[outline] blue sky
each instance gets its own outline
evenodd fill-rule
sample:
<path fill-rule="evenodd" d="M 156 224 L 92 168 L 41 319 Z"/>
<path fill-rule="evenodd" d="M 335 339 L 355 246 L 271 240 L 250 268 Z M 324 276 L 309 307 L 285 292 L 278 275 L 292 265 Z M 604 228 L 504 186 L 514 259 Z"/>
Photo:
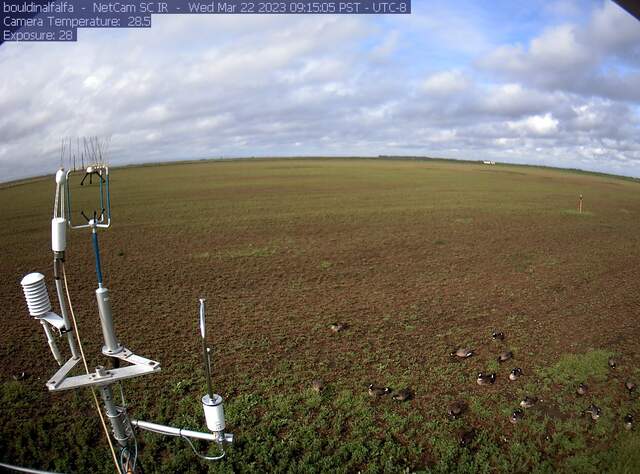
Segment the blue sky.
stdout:
<path fill-rule="evenodd" d="M 573 167 L 640 177 L 640 23 L 611 1 L 414 1 L 411 16 L 154 16 L 151 30 L 80 30 L 77 44 L 3 44 L 0 48 L 0 181 L 51 173 L 57 168 L 59 141 L 63 136 L 111 135 L 110 161 L 113 165 L 206 157 L 301 155 L 354 155 L 409 154 Z"/>

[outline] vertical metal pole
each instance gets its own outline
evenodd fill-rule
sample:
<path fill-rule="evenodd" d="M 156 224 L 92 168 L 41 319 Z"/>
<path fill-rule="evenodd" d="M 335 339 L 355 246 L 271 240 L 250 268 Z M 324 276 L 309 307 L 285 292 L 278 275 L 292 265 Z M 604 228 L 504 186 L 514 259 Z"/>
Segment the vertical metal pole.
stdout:
<path fill-rule="evenodd" d="M 111 217 L 110 201 L 109 180 L 109 173 L 108 168 L 105 168 L 106 192 L 106 197 L 107 205 L 106 209 L 107 215 L 107 223 L 109 226 Z"/>
<path fill-rule="evenodd" d="M 60 277 L 60 273 L 59 266 L 61 261 L 58 254 L 58 256 L 54 257 L 54 280 L 55 282 L 57 295 L 60 307 L 65 326 L 65 330 L 67 331 L 67 337 L 71 353 L 73 358 L 77 359 L 79 356 L 73 331 L 73 329 L 69 321 L 66 303 L 63 290 L 62 281 Z"/>
<path fill-rule="evenodd" d="M 98 387 L 98 388 L 102 397 L 106 414 L 112 427 L 114 437 L 120 446 L 127 447 L 129 438 L 131 437 L 131 428 L 124 412 L 118 409 L 113 400 L 113 393 L 111 385 L 106 385 Z M 105 369 L 102 367 L 96 368 L 96 373 L 99 373 Z"/>
<path fill-rule="evenodd" d="M 100 219 L 99 219 L 101 223 L 103 222 L 105 209 L 104 202 L 104 198 L 103 179 L 102 172 L 103 174 L 104 170 L 99 170 L 98 173 L 99 183 L 100 205 Z"/>
<path fill-rule="evenodd" d="M 96 265 L 96 272 L 99 286 L 101 289 L 103 282 L 103 278 L 102 274 L 99 247 L 97 232 L 96 222 L 94 218 L 93 222 L 92 233 L 92 239 L 95 257 Z"/>
<path fill-rule="evenodd" d="M 213 394 L 211 378 L 211 372 L 210 361 L 206 341 L 205 316 L 205 299 L 201 298 L 199 299 L 200 305 L 200 326 L 202 342 L 203 358 L 205 369 L 205 376 L 207 383 L 208 392 L 209 398 L 213 398 Z"/>
<path fill-rule="evenodd" d="M 584 195 L 580 194 L 579 203 L 579 213 L 581 214 L 583 210 L 583 196 Z"/>
<path fill-rule="evenodd" d="M 79 357 L 77 350 L 76 344 L 71 325 L 68 318 L 67 309 L 63 293 L 62 284 L 59 278 L 55 278 L 55 282 L 57 294 L 61 311 L 67 333 L 67 337 L 70 348 L 71 353 L 73 358 L 76 359 Z"/>
<path fill-rule="evenodd" d="M 105 345 L 106 352 L 111 353 L 118 353 L 123 349 L 116 336 L 113 321 L 108 289 L 103 286 L 103 281 L 97 232 L 96 223 L 95 218 L 93 221 L 92 237 L 96 263 L 96 270 L 98 281 L 98 287 L 96 294 L 100 319 Z"/>

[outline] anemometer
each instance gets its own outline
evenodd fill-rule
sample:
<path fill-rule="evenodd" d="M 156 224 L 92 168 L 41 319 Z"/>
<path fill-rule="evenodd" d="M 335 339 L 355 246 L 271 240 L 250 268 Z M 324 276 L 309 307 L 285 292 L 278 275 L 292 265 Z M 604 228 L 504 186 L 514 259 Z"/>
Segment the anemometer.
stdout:
<path fill-rule="evenodd" d="M 225 457 L 224 445 L 233 442 L 233 435 L 225 432 L 225 421 L 222 396 L 213 393 L 211 377 L 211 359 L 206 334 L 206 308 L 204 299 L 199 299 L 199 325 L 207 390 L 201 401 L 209 434 L 129 418 L 124 398 L 121 381 L 154 373 L 162 370 L 159 362 L 134 353 L 124 345 L 115 332 L 109 292 L 103 281 L 98 232 L 109 229 L 112 222 L 109 183 L 109 168 L 104 160 L 107 142 L 92 137 L 83 139 L 84 149 L 89 165 L 78 173 L 74 168 L 66 171 L 61 167 L 55 175 L 56 188 L 51 226 L 51 246 L 53 253 L 54 279 L 60 314 L 54 313 L 43 274 L 37 272 L 26 275 L 21 282 L 29 314 L 41 324 L 52 355 L 60 367 L 46 383 L 46 387 L 52 392 L 84 388 L 90 388 L 107 436 L 117 470 L 120 474 L 136 472 L 138 451 L 135 428 L 185 439 L 198 457 L 211 461 Z M 88 229 L 91 233 L 97 281 L 96 302 L 104 342 L 102 353 L 110 362 L 109 367 L 98 366 L 91 370 L 86 362 L 69 292 L 65 267 L 66 238 L 68 229 Z M 80 179 L 79 185 L 97 189 L 93 209 L 76 209 L 72 205 L 71 181 L 75 179 Z M 205 440 L 217 444 L 217 454 L 210 456 L 199 453 L 190 439 Z M 71 357 L 65 361 L 58 345 L 58 340 L 65 337 Z M 114 384 L 119 384 L 122 405 L 117 404 L 114 398 Z M 73 370 L 80 361 L 84 363 L 85 374 L 72 375 Z M 110 424 L 115 446 L 107 430 L 104 414 Z M 103 414 L 97 401 L 96 391 L 101 395 Z"/>

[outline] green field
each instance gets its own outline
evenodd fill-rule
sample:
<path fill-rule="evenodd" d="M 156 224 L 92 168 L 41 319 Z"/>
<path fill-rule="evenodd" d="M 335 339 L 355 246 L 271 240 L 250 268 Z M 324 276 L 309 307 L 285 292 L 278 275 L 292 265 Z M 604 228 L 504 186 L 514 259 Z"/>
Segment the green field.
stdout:
<path fill-rule="evenodd" d="M 638 396 L 623 389 L 625 380 L 640 382 L 640 289 L 640 182 L 608 176 L 530 167 L 431 161 L 343 159 L 290 159 L 192 163 L 111 169 L 113 228 L 100 234 L 106 285 L 111 291 L 117 333 L 127 348 L 162 363 L 161 373 L 123 383 L 131 417 L 198 430 L 206 429 L 199 401 L 205 390 L 197 331 L 197 297 L 206 297 L 213 345 L 215 390 L 224 396 L 228 430 L 237 437 L 223 462 L 208 464 L 197 459 L 184 441 L 137 432 L 144 472 L 595 472 L 640 472 L 640 427 L 626 432 L 622 420 L 626 413 L 637 415 Z M 0 461 L 31 467 L 68 472 L 114 472 L 89 391 L 50 395 L 43 384 L 57 370 L 39 325 L 28 316 L 19 283 L 24 273 L 42 271 L 54 297 L 49 232 L 54 189 L 53 177 L 0 188 L 0 247 L 3 251 L 0 290 L 4 327 L 0 334 Z M 82 338 L 92 367 L 105 362 L 99 354 L 102 341 L 93 292 L 96 286 L 89 231 L 70 232 L 66 267 Z M 415 398 L 403 403 L 367 395 L 369 383 L 413 390 Z M 509 423 L 509 415 L 525 394 L 543 399 L 517 425 Z M 446 419 L 447 406 L 456 399 L 466 400 L 470 409 L 457 420 Z M 457 346 L 473 347 L 477 354 L 466 361 L 452 361 L 448 353 Z M 479 386 L 474 382 L 478 371 L 496 371 L 496 385 Z M 580 414 L 592 402 L 603 410 L 596 422 Z M 473 428 L 476 434 L 470 446 L 460 447 L 459 434 Z M 495 356 L 503 349 L 513 350 L 515 360 L 499 365 Z M 323 378 L 327 388 L 319 395 L 310 389 L 312 379 Z M 506 378 L 512 367 L 521 367 L 525 375 L 513 383 Z M 589 383 L 589 394 L 579 398 L 574 391 L 580 382 Z M 347 324 L 347 330 L 334 334 L 328 327 L 333 321 Z M 503 343 L 490 340 L 493 329 L 506 333 Z M 577 213 L 578 195 L 584 194 L 584 213 Z M 606 360 L 615 355 L 619 367 L 611 371 Z M 21 382 L 11 377 L 24 370 L 29 377 Z M 76 204 L 85 205 L 87 196 L 78 191 Z"/>

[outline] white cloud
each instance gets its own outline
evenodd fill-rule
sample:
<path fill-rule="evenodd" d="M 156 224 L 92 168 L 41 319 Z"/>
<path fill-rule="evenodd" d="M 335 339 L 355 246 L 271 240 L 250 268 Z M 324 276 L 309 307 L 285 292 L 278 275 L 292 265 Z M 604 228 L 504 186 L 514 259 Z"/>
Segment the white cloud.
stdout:
<path fill-rule="evenodd" d="M 436 73 L 428 77 L 423 84 L 423 88 L 428 94 L 437 95 L 449 95 L 462 92 L 468 89 L 472 83 L 461 71 L 455 70 L 450 70 Z"/>
<path fill-rule="evenodd" d="M 598 60 L 587 45 L 578 40 L 575 25 L 562 25 L 545 30 L 540 36 L 532 39 L 526 49 L 521 44 L 501 46 L 480 61 L 480 65 L 487 69 L 499 71 L 513 78 L 524 79 L 545 86 L 555 86 L 559 83 L 563 83 L 566 76 L 573 76 L 575 72 L 580 72 L 592 66 Z"/>
<path fill-rule="evenodd" d="M 495 72 L 507 78 L 548 90 L 563 90 L 618 99 L 640 100 L 640 92 L 633 85 L 640 80 L 638 69 L 640 62 L 640 25 L 637 20 L 610 1 L 604 1 L 600 7 L 595 8 L 586 24 L 564 24 L 548 28 L 530 40 L 526 47 L 519 43 L 501 45 L 476 62 L 483 70 Z M 619 67 L 611 69 L 612 60 Z"/>
<path fill-rule="evenodd" d="M 529 134 L 541 136 L 549 135 L 558 130 L 559 121 L 553 117 L 551 113 L 546 113 L 548 114 L 530 116 L 518 121 L 511 121 L 507 122 L 507 126 L 512 130 L 525 135 Z"/>
<path fill-rule="evenodd" d="M 479 95 L 478 103 L 480 110 L 498 115 L 515 116 L 540 112 L 546 110 L 563 100 L 555 94 L 543 93 L 534 89 L 527 89 L 518 83 L 506 83 L 504 84 L 487 86 L 484 93 Z"/>
<path fill-rule="evenodd" d="M 576 35 L 576 27 L 573 25 L 563 25 L 546 30 L 542 35 L 532 40 L 530 45 L 529 52 L 532 62 L 543 67 L 556 68 L 572 68 L 579 67 L 590 64 L 593 59 L 592 53 L 585 44 L 577 40 Z"/>
<path fill-rule="evenodd" d="M 597 8 L 592 15 L 591 21 L 585 33 L 584 42 L 589 44 L 605 53 L 610 52 L 615 52 L 629 48 L 634 48 L 637 53 L 640 40 L 640 28 L 637 20 L 612 1 L 605 1 L 600 8 Z"/>

